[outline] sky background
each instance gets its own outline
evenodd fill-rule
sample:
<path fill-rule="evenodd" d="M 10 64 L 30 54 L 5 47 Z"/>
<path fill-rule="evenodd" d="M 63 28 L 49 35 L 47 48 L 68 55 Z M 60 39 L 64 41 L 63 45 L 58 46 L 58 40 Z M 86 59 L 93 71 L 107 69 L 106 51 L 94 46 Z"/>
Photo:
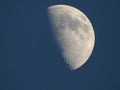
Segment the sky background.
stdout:
<path fill-rule="evenodd" d="M 119 49 L 120 43 L 119 37 L 120 29 L 120 9 L 119 0 L 0 0 L 0 90 L 120 90 L 120 60 L 119 53 L 120 47 Z M 87 62 L 80 68 L 74 71 L 70 71 L 63 62 L 63 58 L 61 56 L 59 51 L 53 38 L 48 20 L 47 10 L 48 6 L 55 5 L 58 4 L 63 4 L 70 5 L 79 9 L 87 15 L 93 25 L 95 33 L 95 45 L 94 50 L 91 56 Z"/>

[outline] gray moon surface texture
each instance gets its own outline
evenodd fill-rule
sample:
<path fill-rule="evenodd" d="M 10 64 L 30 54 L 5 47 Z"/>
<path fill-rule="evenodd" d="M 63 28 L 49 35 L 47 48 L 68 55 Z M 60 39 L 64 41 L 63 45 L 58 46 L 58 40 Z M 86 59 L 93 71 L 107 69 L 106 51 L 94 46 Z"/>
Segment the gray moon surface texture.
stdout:
<path fill-rule="evenodd" d="M 79 10 L 71 6 L 65 5 L 53 5 L 48 7 L 48 16 L 50 21 L 51 27 L 52 32 L 59 48 L 62 56 L 63 56 L 65 62 L 71 70 L 75 70 L 83 65 L 89 58 L 93 50 L 95 41 L 95 37 L 93 28 L 91 23 L 85 14 L 84 14 Z"/>

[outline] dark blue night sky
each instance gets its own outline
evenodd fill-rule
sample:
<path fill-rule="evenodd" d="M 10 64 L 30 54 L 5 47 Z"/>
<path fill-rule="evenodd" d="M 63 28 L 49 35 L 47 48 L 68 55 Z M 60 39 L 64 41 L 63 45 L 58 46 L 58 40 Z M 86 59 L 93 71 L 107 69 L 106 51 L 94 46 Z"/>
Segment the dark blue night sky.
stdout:
<path fill-rule="evenodd" d="M 120 47 L 119 49 L 120 43 L 119 36 L 120 30 L 119 26 L 120 22 L 120 9 L 119 0 L 0 0 L 0 90 L 120 90 L 120 60 L 119 53 Z M 55 5 L 57 4 L 65 4 L 70 5 L 79 9 L 86 14 L 92 23 L 95 31 L 96 38 L 94 50 L 89 60 L 80 68 L 75 71 L 70 71 L 64 63 L 59 51 L 53 38 L 48 20 L 47 10 L 48 6 Z"/>

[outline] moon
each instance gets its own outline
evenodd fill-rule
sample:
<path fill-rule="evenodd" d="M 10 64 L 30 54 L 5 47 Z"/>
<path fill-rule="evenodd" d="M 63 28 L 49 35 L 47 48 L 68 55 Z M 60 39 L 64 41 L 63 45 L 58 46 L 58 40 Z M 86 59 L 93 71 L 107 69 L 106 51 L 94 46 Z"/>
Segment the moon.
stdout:
<path fill-rule="evenodd" d="M 93 50 L 95 41 L 95 36 L 94 32 L 93 27 L 90 21 L 84 13 L 83 13 L 79 10 L 71 6 L 65 5 L 53 5 L 48 7 L 48 15 L 51 26 L 51 30 L 56 41 L 62 56 L 63 56 L 65 62 L 71 70 L 75 70 L 82 66 L 89 58 Z"/>

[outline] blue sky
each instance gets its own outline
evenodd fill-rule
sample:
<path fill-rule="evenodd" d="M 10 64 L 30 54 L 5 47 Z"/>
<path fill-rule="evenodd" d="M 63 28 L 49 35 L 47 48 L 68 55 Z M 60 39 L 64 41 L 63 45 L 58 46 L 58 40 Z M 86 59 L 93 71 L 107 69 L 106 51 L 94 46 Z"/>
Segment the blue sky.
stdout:
<path fill-rule="evenodd" d="M 0 90 L 119 90 L 120 88 L 119 83 L 120 85 L 120 72 L 119 67 L 120 69 L 119 46 L 120 46 L 119 39 L 119 35 L 120 31 L 119 30 L 120 12 L 119 8 L 120 8 L 118 0 L 78 0 L 5 0 L 1 0 L 0 3 Z M 96 37 L 94 50 L 91 56 L 87 62 L 80 68 L 75 71 L 70 71 L 65 65 L 58 49 L 53 39 L 48 20 L 47 10 L 48 6 L 55 5 L 58 4 L 63 4 L 70 5 L 79 9 L 87 15 L 91 22 L 92 22 Z"/>

